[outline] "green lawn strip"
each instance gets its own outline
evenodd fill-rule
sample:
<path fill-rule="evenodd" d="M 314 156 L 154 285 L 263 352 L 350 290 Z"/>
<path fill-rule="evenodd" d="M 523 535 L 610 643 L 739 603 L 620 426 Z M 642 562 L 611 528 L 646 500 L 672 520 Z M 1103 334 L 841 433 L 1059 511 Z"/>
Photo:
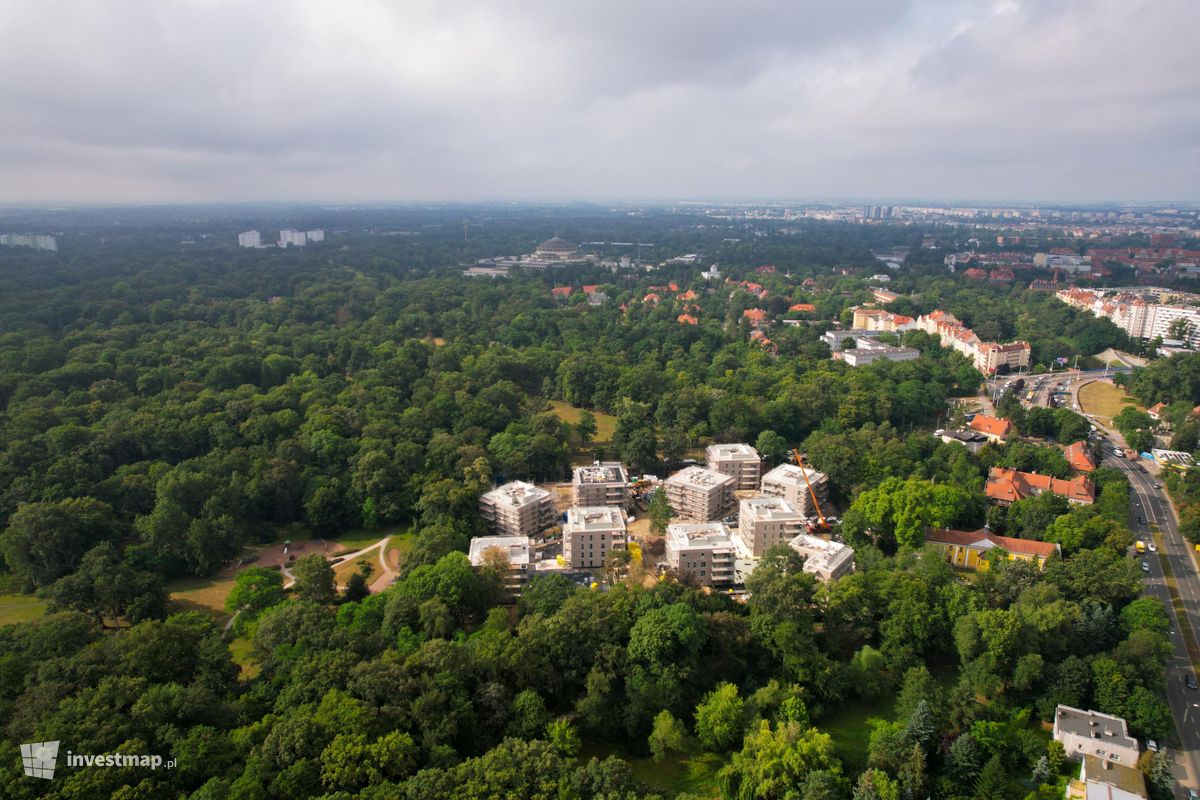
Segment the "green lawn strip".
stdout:
<path fill-rule="evenodd" d="M 1160 532 L 1154 527 L 1151 532 L 1157 548 L 1157 556 L 1163 572 L 1175 613 L 1178 628 L 1182 634 L 1189 658 L 1194 670 L 1196 664 L 1200 663 L 1200 646 L 1198 646 L 1181 597 L 1179 593 L 1177 583 L 1168 559 L 1163 551 L 1164 543 Z"/>
<path fill-rule="evenodd" d="M 661 761 L 655 761 L 652 757 L 636 756 L 632 755 L 619 745 L 605 742 L 585 742 L 579 756 L 580 761 L 585 762 L 594 757 L 601 760 L 614 755 L 627 763 L 635 779 L 651 788 L 666 793 L 669 797 L 682 792 L 702 798 L 716 800 L 719 796 L 717 774 L 726 762 L 720 755 L 704 752 L 680 753 L 673 752 Z"/>

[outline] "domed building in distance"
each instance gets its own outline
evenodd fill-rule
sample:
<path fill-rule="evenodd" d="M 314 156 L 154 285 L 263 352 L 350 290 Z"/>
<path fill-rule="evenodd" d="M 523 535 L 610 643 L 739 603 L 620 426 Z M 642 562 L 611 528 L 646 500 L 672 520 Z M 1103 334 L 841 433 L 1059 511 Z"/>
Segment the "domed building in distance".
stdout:
<path fill-rule="evenodd" d="M 578 254 L 578 248 L 575 244 L 556 236 L 541 243 L 534 252 L 535 257 L 542 260 L 556 260 L 563 261 L 575 258 Z"/>

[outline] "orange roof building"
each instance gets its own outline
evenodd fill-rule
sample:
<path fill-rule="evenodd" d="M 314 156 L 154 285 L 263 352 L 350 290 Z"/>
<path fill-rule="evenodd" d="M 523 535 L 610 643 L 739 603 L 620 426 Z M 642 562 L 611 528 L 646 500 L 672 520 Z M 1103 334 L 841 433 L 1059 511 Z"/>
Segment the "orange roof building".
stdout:
<path fill-rule="evenodd" d="M 558 299 L 563 299 L 568 298 L 573 291 L 573 287 L 567 286 L 561 287 L 552 287 L 551 292 L 552 296 Z"/>
<path fill-rule="evenodd" d="M 677 318 L 677 322 L 681 324 L 692 325 L 698 325 L 698 319 L 690 314 L 685 313 L 679 315 Z"/>
<path fill-rule="evenodd" d="M 759 327 L 764 323 L 767 317 L 767 311 L 760 309 L 745 309 L 743 313 L 744 317 L 749 320 L 754 327 Z"/>
<path fill-rule="evenodd" d="M 1166 408 L 1166 404 L 1162 402 L 1159 402 L 1148 408 L 1147 413 L 1152 419 L 1156 420 L 1160 419 L 1162 413 Z"/>
<path fill-rule="evenodd" d="M 942 550 L 952 565 L 973 570 L 988 570 L 990 563 L 987 557 L 990 552 L 1004 551 L 1009 558 L 1033 561 L 1041 568 L 1051 555 L 1061 552 L 1058 544 L 1054 543 L 1000 536 L 992 533 L 986 529 L 967 531 L 939 528 L 930 528 L 926 534 L 926 543 Z"/>
<path fill-rule="evenodd" d="M 658 294 L 651 292 L 644 296 L 643 303 L 658 304 L 660 300 L 660 298 Z"/>
<path fill-rule="evenodd" d="M 1065 449 L 1064 454 L 1071 467 L 1078 472 L 1085 473 L 1095 472 L 1096 467 L 1096 463 L 1090 452 L 1086 442 L 1081 440 L 1070 445 Z"/>
<path fill-rule="evenodd" d="M 583 285 L 582 290 L 584 293 L 589 295 L 593 294 L 599 290 L 599 285 Z"/>
<path fill-rule="evenodd" d="M 978 413 L 970 422 L 968 427 L 972 430 L 984 435 L 992 442 L 1001 443 L 1012 433 L 1013 426 L 1009 420 Z"/>
<path fill-rule="evenodd" d="M 812 313 L 816 311 L 814 304 L 804 303 L 797 303 L 790 306 L 788 310 L 790 312 Z"/>
<path fill-rule="evenodd" d="M 694 291 L 690 289 L 677 296 L 679 299 L 685 301 L 693 300 L 697 299 L 698 295 Z"/>
<path fill-rule="evenodd" d="M 985 494 L 989 500 L 999 505 L 1008 505 L 1016 501 L 1048 492 L 1062 496 L 1070 502 L 1080 504 L 1092 504 L 1095 498 L 1094 487 L 1087 477 L 1081 476 L 1067 480 L 1058 479 L 1036 473 L 1030 473 L 1002 467 L 991 467 L 985 490 Z"/>

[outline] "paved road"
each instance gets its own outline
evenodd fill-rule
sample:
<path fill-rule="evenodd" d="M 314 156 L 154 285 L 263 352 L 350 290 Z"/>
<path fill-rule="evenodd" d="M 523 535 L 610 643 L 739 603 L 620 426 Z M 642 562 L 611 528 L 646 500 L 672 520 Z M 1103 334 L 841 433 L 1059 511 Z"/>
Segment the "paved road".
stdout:
<path fill-rule="evenodd" d="M 1172 621 L 1172 655 L 1167 667 L 1167 695 L 1180 741 L 1180 749 L 1176 751 L 1176 776 L 1180 783 L 1176 796 L 1183 797 L 1183 786 L 1200 790 L 1200 691 L 1189 689 L 1185 682 L 1187 675 L 1195 675 L 1182 634 L 1183 626 L 1189 626 L 1196 641 L 1200 643 L 1200 577 L 1192 548 L 1179 532 L 1177 516 L 1165 490 L 1140 458 L 1134 461 L 1114 455 L 1113 449 L 1126 447 L 1120 433 L 1093 420 L 1102 435 L 1098 442 L 1102 450 L 1103 465 L 1121 469 L 1129 480 L 1131 489 L 1130 529 L 1143 541 L 1153 542 L 1152 525 L 1161 535 L 1161 553 L 1165 556 L 1176 579 L 1176 583 L 1184 608 L 1183 619 L 1177 617 L 1157 554 L 1149 553 L 1142 559 L 1151 569 L 1146 576 L 1146 593 L 1163 603 Z M 1070 407 L 1078 410 L 1078 392 L 1082 386 L 1101 377 L 1095 373 L 1080 373 L 1047 383 L 1035 399 L 1039 404 L 1047 405 L 1052 387 L 1061 382 L 1069 383 Z"/>

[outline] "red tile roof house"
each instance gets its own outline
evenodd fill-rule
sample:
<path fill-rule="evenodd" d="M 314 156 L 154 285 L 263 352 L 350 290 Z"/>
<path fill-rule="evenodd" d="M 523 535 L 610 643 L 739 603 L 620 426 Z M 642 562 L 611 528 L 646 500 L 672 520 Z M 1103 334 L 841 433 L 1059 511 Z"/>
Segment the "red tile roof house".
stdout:
<path fill-rule="evenodd" d="M 1040 568 L 1051 555 L 1061 552 L 1058 543 L 1053 543 L 999 536 L 985 529 L 973 531 L 963 531 L 940 528 L 930 528 L 926 534 L 926 542 L 943 551 L 952 565 L 972 569 L 988 569 L 990 563 L 987 558 L 988 553 L 1003 550 L 1009 557 L 1034 561 Z"/>
<path fill-rule="evenodd" d="M 643 303 L 658 304 L 660 300 L 660 298 L 657 294 L 653 293 L 649 293 L 643 298 Z"/>
<path fill-rule="evenodd" d="M 767 318 L 767 311 L 760 309 L 744 309 L 743 316 L 750 321 L 751 325 L 756 328 L 761 327 Z"/>
<path fill-rule="evenodd" d="M 1162 412 L 1166 409 L 1166 404 L 1162 402 L 1159 402 L 1147 409 L 1147 413 L 1153 420 L 1159 420 Z"/>
<path fill-rule="evenodd" d="M 1079 441 L 1068 446 L 1065 450 L 1064 454 L 1071 467 L 1078 472 L 1093 472 L 1096 468 L 1095 462 L 1085 441 Z"/>
<path fill-rule="evenodd" d="M 1006 437 L 1012 433 L 1013 426 L 1009 420 L 981 414 L 977 414 L 971 421 L 968 427 L 972 430 L 982 434 L 995 443 L 1003 443 Z"/>
<path fill-rule="evenodd" d="M 684 313 L 686 314 L 680 314 L 677 318 L 677 322 L 681 324 L 694 325 L 698 325 L 698 319 L 692 315 Z"/>
<path fill-rule="evenodd" d="M 816 310 L 814 304 L 802 303 L 797 303 L 790 306 L 788 310 L 790 312 L 812 313 Z"/>
<path fill-rule="evenodd" d="M 1065 497 L 1070 503 L 1085 504 L 1093 504 L 1095 495 L 1094 489 L 1090 480 L 1085 475 L 1067 480 L 1058 479 L 1036 473 L 1029 473 L 1001 467 L 991 467 L 985 490 L 986 498 L 999 505 L 1008 505 L 1019 500 L 1049 492 Z"/>
<path fill-rule="evenodd" d="M 599 285 L 582 285 L 582 291 L 586 294 L 590 295 L 594 293 L 599 290 Z"/>
<path fill-rule="evenodd" d="M 573 287 L 567 286 L 562 287 L 552 287 L 551 292 L 552 296 L 557 299 L 567 299 L 573 291 Z"/>

